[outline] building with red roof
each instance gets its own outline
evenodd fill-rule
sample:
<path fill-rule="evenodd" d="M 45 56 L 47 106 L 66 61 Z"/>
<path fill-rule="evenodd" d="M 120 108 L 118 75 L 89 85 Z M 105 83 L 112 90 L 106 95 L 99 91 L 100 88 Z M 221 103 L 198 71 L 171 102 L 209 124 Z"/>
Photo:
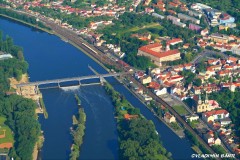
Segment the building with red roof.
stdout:
<path fill-rule="evenodd" d="M 176 60 L 181 59 L 180 52 L 178 49 L 165 51 L 166 50 L 162 50 L 162 45 L 159 43 L 156 43 L 152 44 L 140 47 L 138 50 L 138 55 L 141 56 L 145 56 L 150 58 L 152 62 L 154 62 L 156 65 L 161 66 L 161 62 L 168 61 L 172 61 Z"/>
<path fill-rule="evenodd" d="M 179 43 L 182 43 L 183 42 L 181 38 L 174 38 L 174 39 L 167 41 L 167 44 L 171 45 L 175 45 Z"/>
<path fill-rule="evenodd" d="M 203 113 L 202 116 L 203 120 L 205 120 L 207 122 L 211 121 L 209 120 L 214 121 L 224 119 L 229 117 L 229 112 L 223 109 L 219 110 L 214 110 Z"/>
<path fill-rule="evenodd" d="M 138 115 L 136 115 L 124 114 L 124 118 L 127 120 L 129 120 L 133 119 L 138 118 Z"/>

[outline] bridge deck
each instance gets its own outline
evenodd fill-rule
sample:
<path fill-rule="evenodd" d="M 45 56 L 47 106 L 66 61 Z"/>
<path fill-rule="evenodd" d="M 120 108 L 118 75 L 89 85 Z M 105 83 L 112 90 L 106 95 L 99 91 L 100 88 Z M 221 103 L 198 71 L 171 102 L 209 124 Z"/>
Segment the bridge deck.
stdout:
<path fill-rule="evenodd" d="M 26 83 L 18 84 L 17 87 L 32 86 L 38 86 L 44 84 L 60 83 L 65 82 L 74 81 L 78 81 L 90 79 L 101 78 L 112 77 L 119 76 L 127 73 L 112 73 L 110 74 L 101 74 L 97 75 L 83 76 L 77 77 L 67 78 L 57 79 L 49 80 L 39 81 Z"/>

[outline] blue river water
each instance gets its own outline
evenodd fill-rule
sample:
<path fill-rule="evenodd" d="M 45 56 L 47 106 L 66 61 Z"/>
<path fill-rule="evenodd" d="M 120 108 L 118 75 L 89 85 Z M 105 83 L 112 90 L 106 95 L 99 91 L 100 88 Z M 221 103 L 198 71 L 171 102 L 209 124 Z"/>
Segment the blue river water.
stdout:
<path fill-rule="evenodd" d="M 113 106 L 110 99 L 106 94 L 102 86 L 97 85 L 93 86 L 87 86 L 75 89 L 53 89 L 41 90 L 48 113 L 49 119 L 44 119 L 42 115 L 38 115 L 41 127 L 44 132 L 45 141 L 41 153 L 41 159 L 68 159 L 72 140 L 70 133 L 70 128 L 72 124 L 72 115 L 77 113 L 77 106 L 74 97 L 75 92 L 79 95 L 83 106 L 87 116 L 86 126 L 86 130 L 80 154 L 80 159 L 118 159 L 118 139 L 116 123 L 113 113 Z M 91 59 L 70 44 L 63 41 L 58 37 L 6 19 L 0 17 L 0 28 L 5 34 L 10 36 L 14 39 L 14 43 L 23 47 L 25 58 L 29 64 L 29 71 L 30 81 L 44 80 L 77 76 L 91 75 L 94 73 L 87 67 L 90 65 L 100 73 L 107 73 L 104 69 Z M 106 79 L 113 85 L 115 89 L 127 98 L 131 104 L 140 109 L 142 114 L 148 119 L 153 121 L 159 134 L 164 147 L 171 152 L 174 159 L 189 159 L 193 152 L 189 141 L 185 139 L 181 139 L 177 136 L 166 126 L 161 122 L 135 97 L 123 86 L 113 78 Z"/>

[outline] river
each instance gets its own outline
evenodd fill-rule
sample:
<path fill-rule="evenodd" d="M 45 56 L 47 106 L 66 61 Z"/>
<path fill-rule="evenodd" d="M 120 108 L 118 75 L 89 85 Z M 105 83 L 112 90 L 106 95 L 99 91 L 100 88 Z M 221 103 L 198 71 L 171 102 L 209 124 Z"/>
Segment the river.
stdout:
<path fill-rule="evenodd" d="M 71 135 L 68 133 L 72 123 L 72 115 L 77 113 L 77 106 L 74 97 L 74 92 L 79 95 L 83 106 L 87 116 L 86 126 L 86 130 L 84 138 L 84 142 L 81 148 L 80 159 L 117 159 L 118 155 L 117 128 L 113 113 L 113 107 L 109 98 L 101 85 L 83 87 L 71 90 L 53 89 L 41 90 L 48 113 L 49 118 L 45 120 L 41 114 L 39 117 L 41 127 L 44 132 L 45 141 L 41 154 L 41 159 L 68 159 L 69 154 L 72 141 Z M 87 67 L 90 65 L 100 73 L 107 73 L 104 69 L 83 53 L 68 43 L 64 42 L 58 37 L 6 19 L 0 17 L 0 29 L 7 35 L 11 36 L 14 40 L 15 44 L 23 46 L 25 58 L 29 64 L 29 71 L 30 81 L 44 80 L 77 76 L 91 75 L 94 73 Z M 185 139 L 181 139 L 177 136 L 166 126 L 156 118 L 153 115 L 146 107 L 123 86 L 117 83 L 114 78 L 108 78 L 116 90 L 125 96 L 134 106 L 139 108 L 144 116 L 148 119 L 153 121 L 160 136 L 165 148 L 172 153 L 174 159 L 190 159 L 190 156 L 193 152 L 189 141 Z"/>

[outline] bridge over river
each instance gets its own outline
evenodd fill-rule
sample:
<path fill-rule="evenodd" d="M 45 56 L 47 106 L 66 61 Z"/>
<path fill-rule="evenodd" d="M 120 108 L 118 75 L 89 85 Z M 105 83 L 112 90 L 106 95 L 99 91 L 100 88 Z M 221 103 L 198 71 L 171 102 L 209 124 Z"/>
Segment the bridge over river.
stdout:
<path fill-rule="evenodd" d="M 26 86 L 36 86 L 38 87 L 39 85 L 50 84 L 58 84 L 59 88 L 60 87 L 60 83 L 65 82 L 69 82 L 78 81 L 80 86 L 81 84 L 81 80 L 95 79 L 99 78 L 101 84 L 102 83 L 104 82 L 104 78 L 110 77 L 114 77 L 119 76 L 124 74 L 128 74 L 126 73 L 110 73 L 108 74 L 101 74 L 86 76 L 75 77 L 69 78 L 65 78 L 49 80 L 40 81 L 24 83 L 18 84 L 17 87 L 20 88 Z"/>

